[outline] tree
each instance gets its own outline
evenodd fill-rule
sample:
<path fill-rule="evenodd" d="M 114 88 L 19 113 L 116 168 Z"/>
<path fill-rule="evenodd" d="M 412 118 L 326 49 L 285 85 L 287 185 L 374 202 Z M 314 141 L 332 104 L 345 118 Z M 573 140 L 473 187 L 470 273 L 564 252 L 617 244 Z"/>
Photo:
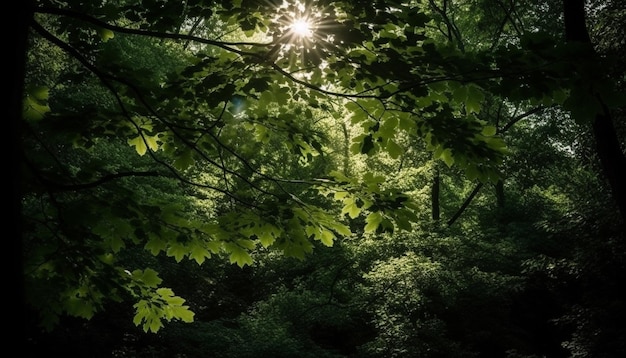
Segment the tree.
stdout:
<path fill-rule="evenodd" d="M 540 23 L 537 3 L 515 8 L 501 2 L 388 2 L 324 1 L 314 4 L 249 1 L 191 1 L 180 3 L 153 0 L 97 3 L 39 1 L 30 9 L 31 51 L 20 123 L 25 184 L 22 192 L 28 297 L 51 327 L 63 313 L 90 319 L 110 299 L 135 300 L 135 322 L 148 331 L 158 331 L 167 319 L 193 320 L 184 300 L 162 284 L 155 270 L 124 259 L 124 252 L 142 248 L 155 255 L 164 254 L 179 262 L 186 258 L 201 264 L 211 256 L 222 256 L 242 267 L 253 263 L 255 252 L 271 249 L 302 259 L 317 245 L 332 246 L 337 238 L 357 233 L 380 234 L 412 229 L 419 220 L 419 202 L 386 181 L 385 160 L 372 170 L 346 170 L 350 159 L 333 130 L 350 139 L 350 156 L 389 157 L 390 161 L 419 160 L 411 156 L 411 145 L 420 140 L 433 157 L 483 185 L 501 181 L 501 166 L 508 152 L 502 132 L 541 107 L 563 107 L 582 123 L 597 115 L 598 123 L 610 123 L 609 111 L 623 105 L 612 80 L 588 72 L 592 61 L 610 62 L 610 57 L 596 58 L 586 46 L 566 43 L 552 33 L 523 31 L 524 21 Z M 598 151 L 617 200 L 621 199 L 621 187 L 604 150 Z M 473 20 L 462 15 L 464 9 L 477 9 L 486 32 L 462 32 Z M 597 138 L 611 137 L 611 153 L 621 162 L 615 129 L 600 125 Z M 489 99 L 500 103 L 509 121 L 503 125 L 489 106 Z M 299 35 L 291 25 L 302 16 L 314 29 Z M 581 19 L 571 21 L 569 3 L 565 2 L 566 30 L 580 29 Z M 493 3 L 500 7 L 500 25 L 486 20 Z M 49 58 L 35 56 L 55 47 Z M 45 293 L 46 300 L 36 300 L 35 292 Z M 588 97 L 587 85 L 597 92 Z M 521 107 L 525 116 L 513 111 Z"/>
<path fill-rule="evenodd" d="M 610 105 L 601 93 L 606 90 L 601 82 L 597 83 L 585 81 L 593 90 L 584 94 L 591 103 L 596 108 L 591 119 L 597 154 L 604 173 L 612 190 L 614 199 L 621 213 L 622 220 L 626 222 L 626 189 L 624 185 L 626 178 L 623 170 L 626 166 L 626 156 L 623 149 L 624 142 L 620 143 L 614 124 Z M 585 1 L 563 1 L 566 41 L 576 44 L 581 44 L 586 52 L 585 64 L 581 72 L 583 80 L 596 75 L 595 63 L 597 62 L 598 54 L 594 49 L 586 26 Z M 606 75 L 600 74 L 600 81 L 606 80 Z M 576 87 L 572 91 L 577 92 Z"/>

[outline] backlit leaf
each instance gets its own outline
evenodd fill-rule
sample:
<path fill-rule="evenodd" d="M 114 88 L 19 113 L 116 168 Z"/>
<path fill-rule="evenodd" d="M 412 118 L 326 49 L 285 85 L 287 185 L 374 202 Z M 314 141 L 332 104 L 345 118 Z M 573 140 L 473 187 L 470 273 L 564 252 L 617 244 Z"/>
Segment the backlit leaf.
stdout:
<path fill-rule="evenodd" d="M 147 147 L 145 142 L 144 141 L 142 136 L 138 136 L 136 137 L 128 140 L 128 144 L 135 147 L 136 152 L 141 156 L 145 155 L 147 151 Z"/>
<path fill-rule="evenodd" d="M 167 256 L 174 257 L 177 263 L 178 262 L 179 262 L 188 254 L 189 250 L 182 244 L 178 242 L 173 242 L 175 243 L 170 244 L 166 252 Z"/>
<path fill-rule="evenodd" d="M 103 41 L 106 42 L 111 39 L 114 38 L 114 32 L 108 29 L 102 28 L 101 27 L 98 31 L 98 33 Z"/>
<path fill-rule="evenodd" d="M 161 251 L 165 251 L 167 248 L 167 243 L 164 239 L 163 241 L 159 236 L 153 235 L 149 235 L 150 239 L 148 240 L 144 246 L 144 250 L 145 249 L 149 251 L 154 255 L 158 255 Z"/>
<path fill-rule="evenodd" d="M 382 221 L 383 219 L 382 215 L 378 212 L 373 212 L 368 215 L 366 219 L 366 223 L 367 223 L 364 229 L 364 231 L 368 233 L 375 232 L 378 227 Z"/>
<path fill-rule="evenodd" d="M 196 241 L 192 243 L 190 252 L 189 253 L 189 258 L 194 260 L 200 265 L 204 262 L 206 258 L 210 258 L 211 257 L 211 253 L 203 246 L 201 242 Z"/>
<path fill-rule="evenodd" d="M 335 236 L 331 231 L 327 230 L 322 230 L 320 235 L 318 236 L 321 242 L 325 245 L 332 248 L 335 237 Z"/>

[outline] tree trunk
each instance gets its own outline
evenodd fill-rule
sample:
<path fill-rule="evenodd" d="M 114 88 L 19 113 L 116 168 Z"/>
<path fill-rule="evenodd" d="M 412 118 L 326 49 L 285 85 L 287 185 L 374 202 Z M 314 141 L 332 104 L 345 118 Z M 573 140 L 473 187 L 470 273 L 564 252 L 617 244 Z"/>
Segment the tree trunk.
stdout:
<path fill-rule="evenodd" d="M 503 180 L 498 180 L 495 187 L 496 193 L 497 207 L 501 209 L 503 209 L 505 205 L 505 201 L 504 186 Z"/>
<path fill-rule="evenodd" d="M 440 191 L 440 176 L 439 169 L 437 163 L 435 163 L 434 174 L 431 190 L 431 197 L 432 219 L 436 222 L 440 220 L 440 205 L 439 201 Z"/>
<path fill-rule="evenodd" d="M 593 120 L 592 125 L 593 134 L 596 144 L 596 152 L 604 174 L 612 191 L 612 195 L 620 212 L 623 222 L 626 222 L 626 156 L 622 150 L 616 132 L 611 114 L 606 105 L 602 102 L 602 98 L 596 98 L 603 106 L 603 113 L 598 113 Z M 584 0 L 563 0 L 564 19 L 565 27 L 565 34 L 567 42 L 578 42 L 588 44 L 593 54 L 592 43 L 586 25 Z"/>

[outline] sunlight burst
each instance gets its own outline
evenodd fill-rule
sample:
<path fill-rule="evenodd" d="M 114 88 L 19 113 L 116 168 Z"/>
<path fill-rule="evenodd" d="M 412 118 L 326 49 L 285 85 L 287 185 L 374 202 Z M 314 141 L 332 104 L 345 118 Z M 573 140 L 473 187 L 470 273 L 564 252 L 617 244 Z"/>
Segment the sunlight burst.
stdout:
<path fill-rule="evenodd" d="M 281 58 L 290 60 L 290 66 L 296 66 L 295 60 L 299 59 L 299 64 L 315 65 L 319 66 L 327 56 L 334 40 L 333 32 L 338 28 L 333 8 L 321 7 L 315 2 L 310 0 L 284 0 L 276 9 L 276 15 L 272 20 L 274 32 L 272 38 L 272 49 L 268 52 L 273 60 Z M 306 77 L 303 71 L 297 70 L 298 76 Z"/>
<path fill-rule="evenodd" d="M 311 24 L 308 19 L 303 18 L 299 18 L 301 19 L 294 19 L 294 20 L 291 26 L 291 30 L 295 35 L 303 37 L 308 37 L 312 36 L 313 32 L 312 29 Z"/>

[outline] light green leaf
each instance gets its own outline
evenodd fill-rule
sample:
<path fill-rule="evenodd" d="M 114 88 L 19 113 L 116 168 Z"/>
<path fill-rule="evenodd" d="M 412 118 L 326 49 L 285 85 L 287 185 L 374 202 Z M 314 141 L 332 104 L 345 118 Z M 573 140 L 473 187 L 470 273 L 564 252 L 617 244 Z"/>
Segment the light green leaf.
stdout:
<path fill-rule="evenodd" d="M 129 139 L 127 143 L 131 146 L 134 146 L 137 153 L 141 156 L 145 155 L 146 151 L 147 153 L 147 148 L 146 144 L 143 139 L 142 136 L 138 136 L 133 139 Z"/>
<path fill-rule="evenodd" d="M 275 238 L 270 231 L 262 231 L 258 236 L 262 246 L 266 248 L 270 246 L 275 242 Z"/>
<path fill-rule="evenodd" d="M 238 239 L 236 242 L 239 246 L 246 249 L 251 250 L 255 249 L 256 245 L 256 244 L 253 240 L 245 239 Z"/>
<path fill-rule="evenodd" d="M 161 295 L 168 304 L 169 305 L 177 306 L 181 306 L 185 301 L 186 300 L 181 297 L 172 295 L 174 294 L 172 293 L 170 289 L 171 295 Z"/>
<path fill-rule="evenodd" d="M 183 244 L 178 242 L 173 242 L 175 243 L 170 244 L 166 252 L 167 256 L 174 257 L 176 261 L 176 262 L 180 262 L 188 253 L 189 251 Z"/>
<path fill-rule="evenodd" d="M 193 322 L 194 320 L 194 312 L 190 311 L 188 307 L 189 306 L 178 306 L 176 307 L 172 307 L 173 314 L 175 318 L 179 319 L 184 322 L 189 323 Z"/>
<path fill-rule="evenodd" d="M 133 271 L 132 276 L 142 282 L 149 287 L 155 287 L 159 285 L 163 280 L 158 277 L 158 273 L 156 271 L 149 268 L 146 268 L 144 271 L 138 270 Z"/>
<path fill-rule="evenodd" d="M 153 234 L 149 234 L 150 239 L 148 240 L 144 246 L 144 250 L 145 249 L 149 251 L 154 255 L 158 255 L 161 251 L 166 251 L 167 247 L 167 242 L 161 239 L 160 237 Z"/>
<path fill-rule="evenodd" d="M 373 212 L 368 215 L 366 219 L 366 223 L 367 223 L 364 229 L 365 233 L 370 233 L 375 232 L 378 227 L 382 221 L 383 219 L 383 215 L 378 212 Z"/>
<path fill-rule="evenodd" d="M 157 151 L 159 148 L 158 140 L 158 136 L 157 135 L 153 136 L 149 136 L 145 135 L 145 140 L 149 148 L 153 151 Z"/>
<path fill-rule="evenodd" d="M 339 234 L 345 237 L 349 237 L 352 233 L 348 226 L 337 222 L 331 222 L 329 225 L 330 228 L 334 230 Z"/>
<path fill-rule="evenodd" d="M 156 318 L 152 318 L 148 320 L 147 324 L 144 325 L 144 331 L 147 332 L 147 330 L 152 331 L 150 332 L 157 333 L 163 326 L 163 325 L 160 319 Z"/>
<path fill-rule="evenodd" d="M 102 28 L 101 27 L 98 31 L 98 33 L 103 41 L 106 42 L 111 39 L 114 38 L 114 32 L 108 29 Z"/>
<path fill-rule="evenodd" d="M 165 287 L 161 287 L 156 290 L 156 292 L 161 298 L 165 299 L 168 297 L 173 297 L 174 295 L 173 289 Z"/>
<path fill-rule="evenodd" d="M 43 103 L 31 96 L 27 96 L 24 101 L 23 106 L 23 115 L 24 119 L 28 120 L 37 121 L 42 120 L 47 112 L 50 112 L 50 109 L 48 105 Z"/>
<path fill-rule="evenodd" d="M 342 215 L 347 213 L 352 219 L 357 218 L 360 213 L 360 208 L 353 202 L 351 202 L 343 207 L 342 211 Z"/>
<path fill-rule="evenodd" d="M 230 253 L 229 257 L 230 263 L 236 263 L 240 267 L 247 265 L 252 265 L 253 261 L 252 257 L 248 252 L 238 245 L 234 243 L 225 243 L 224 246 L 225 250 Z"/>
<path fill-rule="evenodd" d="M 211 254 L 202 243 L 196 240 L 191 245 L 191 249 L 189 253 L 189 258 L 194 260 L 200 265 L 204 262 L 206 258 L 210 258 Z"/>
<path fill-rule="evenodd" d="M 207 243 L 206 242 L 206 247 L 214 254 L 216 254 L 220 252 L 223 246 L 223 242 L 218 240 L 214 240 Z"/>
<path fill-rule="evenodd" d="M 323 244 L 328 247 L 332 247 L 334 242 L 335 236 L 331 231 L 327 230 L 322 230 L 320 235 L 318 235 L 318 237 Z"/>
<path fill-rule="evenodd" d="M 497 130 L 498 129 L 494 126 L 485 126 L 482 130 L 481 134 L 485 136 L 493 136 L 496 134 Z"/>

